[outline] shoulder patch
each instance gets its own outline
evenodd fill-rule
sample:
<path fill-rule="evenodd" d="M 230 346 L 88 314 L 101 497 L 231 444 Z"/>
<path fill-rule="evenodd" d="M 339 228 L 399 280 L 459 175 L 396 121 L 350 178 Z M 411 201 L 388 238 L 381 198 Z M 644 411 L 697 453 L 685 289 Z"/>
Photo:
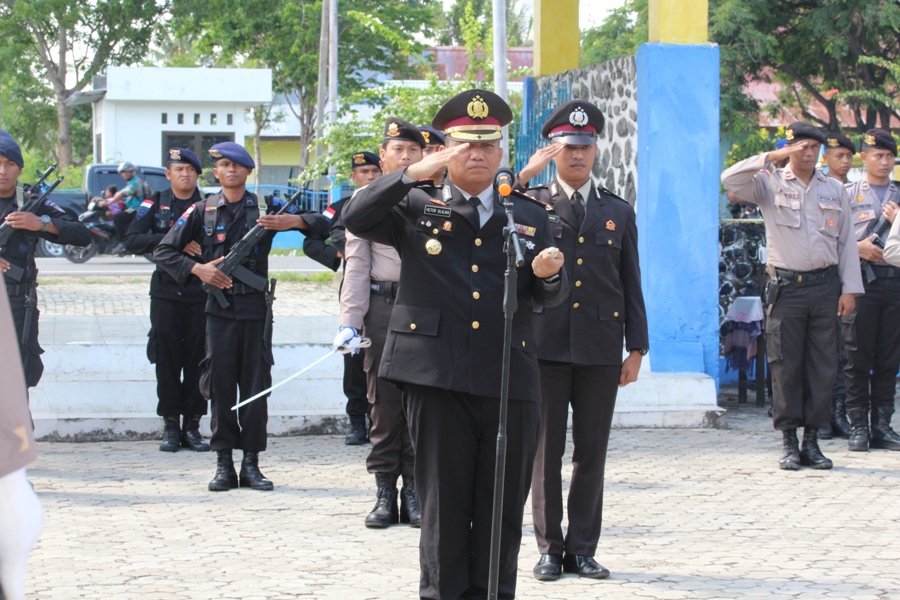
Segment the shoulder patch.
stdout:
<path fill-rule="evenodd" d="M 553 207 L 549 204 L 541 200 L 518 190 L 513 190 L 511 195 L 516 197 L 528 200 L 536 204 L 549 211 L 553 211 Z"/>
<path fill-rule="evenodd" d="M 627 200 L 614 193 L 608 189 L 604 187 L 600 186 L 597 190 L 611 197 L 619 200 L 623 202 L 627 203 Z"/>
<path fill-rule="evenodd" d="M 324 210 L 322 214 L 326 218 L 330 221 L 333 219 L 336 212 L 334 208 L 331 205 Z"/>
<path fill-rule="evenodd" d="M 143 218 L 152 208 L 155 202 L 151 199 L 144 199 L 138 208 L 136 218 L 139 219 Z"/>
<path fill-rule="evenodd" d="M 197 205 L 198 204 L 191 204 L 185 211 L 182 215 L 176 222 L 173 229 L 177 231 L 179 229 L 185 224 Z"/>

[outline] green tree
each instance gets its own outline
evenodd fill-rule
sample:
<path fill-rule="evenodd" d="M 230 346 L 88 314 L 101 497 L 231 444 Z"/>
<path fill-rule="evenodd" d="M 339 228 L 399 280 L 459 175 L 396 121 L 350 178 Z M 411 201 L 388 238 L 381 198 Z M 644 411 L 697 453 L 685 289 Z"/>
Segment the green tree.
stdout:
<path fill-rule="evenodd" d="M 456 45 L 462 46 L 467 44 L 463 24 L 466 18 L 467 8 L 474 14 L 482 29 L 481 33 L 482 37 L 492 28 L 493 21 L 492 6 L 492 0 L 456 0 L 449 10 L 441 16 L 438 38 L 438 44 L 447 46 Z M 533 24 L 533 19 L 530 8 L 532 4 L 531 0 L 507 0 L 506 5 L 507 37 L 507 46 L 512 47 L 531 46 L 533 42 L 532 36 Z"/>
<path fill-rule="evenodd" d="M 73 149 L 73 139 L 81 134 L 72 128 L 76 109 L 65 103 L 73 94 L 84 89 L 108 64 L 133 64 L 141 61 L 150 43 L 154 25 L 167 8 L 166 4 L 146 0 L 1 0 L 0 5 L 0 36 L 4 41 L 0 48 L 0 63 L 16 83 L 27 82 L 29 72 L 40 85 L 49 89 L 56 112 L 55 154 L 61 168 L 71 167 L 76 161 Z M 31 137 L 25 143 L 41 143 L 37 137 Z M 47 94 L 41 93 L 36 96 L 42 103 Z"/>
<path fill-rule="evenodd" d="M 647 42 L 649 34 L 648 17 L 648 0 L 627 0 L 619 7 L 611 10 L 601 24 L 582 33 L 581 52 L 581 66 L 599 64 L 612 59 L 635 55 L 640 44 Z"/>

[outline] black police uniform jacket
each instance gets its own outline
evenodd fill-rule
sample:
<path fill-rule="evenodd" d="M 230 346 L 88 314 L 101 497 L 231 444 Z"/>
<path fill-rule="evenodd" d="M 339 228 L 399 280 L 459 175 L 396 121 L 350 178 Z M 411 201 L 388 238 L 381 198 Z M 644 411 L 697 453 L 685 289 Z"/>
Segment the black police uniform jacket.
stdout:
<path fill-rule="evenodd" d="M 555 180 L 548 185 L 529 188 L 527 194 L 545 203 L 548 208 L 554 243 L 563 253 L 565 261 L 564 268 L 573 283 L 571 294 L 566 302 L 553 308 L 535 305 L 535 326 L 539 359 L 582 365 L 622 365 L 623 336 L 628 350 L 649 348 L 646 313 L 642 290 L 637 245 L 637 233 L 634 210 L 626 201 L 606 190 L 598 190 L 592 185 L 587 201 L 584 221 L 580 228 L 571 202 L 560 184 Z"/>
<path fill-rule="evenodd" d="M 137 209 L 136 216 L 129 228 L 124 241 L 124 246 L 128 252 L 139 254 L 152 253 L 175 223 L 187 210 L 192 205 L 201 200 L 200 191 L 195 189 L 190 199 L 182 200 L 175 197 L 170 188 L 145 199 Z M 151 278 L 150 297 L 189 303 L 203 303 L 207 301 L 207 295 L 201 288 L 201 280 L 190 274 L 183 286 L 158 265 Z"/>
<path fill-rule="evenodd" d="M 398 384 L 410 383 L 494 398 L 500 396 L 504 329 L 503 298 L 506 258 L 503 230 L 507 217 L 496 196 L 491 218 L 480 228 L 478 211 L 467 200 L 467 196 L 448 181 L 441 191 L 429 181 L 409 184 L 402 182 L 403 170 L 383 176 L 357 191 L 342 212 L 347 230 L 367 240 L 394 246 L 401 256 L 400 284 L 391 319 L 379 376 Z M 533 275 L 531 263 L 539 251 L 554 244 L 546 209 L 527 197 L 513 194 L 514 218 L 527 244 L 524 266 L 517 269 L 517 308 L 513 321 L 509 398 L 540 403 L 541 395 L 532 321 L 532 302 L 553 306 L 564 300 L 570 287 L 564 271 L 560 282 L 550 286 Z"/>
<path fill-rule="evenodd" d="M 87 228 L 80 222 L 74 220 L 64 211 L 48 199 L 40 206 L 35 214 L 39 217 L 46 215 L 59 230 L 58 236 L 47 232 L 24 230 L 15 230 L 1 256 L 11 264 L 24 270 L 24 275 L 20 281 L 14 280 L 7 271 L 4 275 L 5 283 L 10 286 L 28 285 L 34 281 L 36 270 L 34 259 L 34 245 L 41 238 L 57 244 L 65 244 L 77 246 L 88 246 L 91 242 L 91 235 Z M 8 215 L 19 210 L 17 197 L 0 198 L 0 223 L 4 222 Z"/>
<path fill-rule="evenodd" d="M 337 254 L 345 255 L 345 229 L 341 217 L 342 210 L 349 197 L 349 195 L 332 204 L 327 208 L 325 214 L 313 213 L 310 218 L 315 218 L 310 231 L 306 232 L 303 244 L 303 250 L 305 255 L 325 266 L 333 271 L 337 271 L 343 261 Z"/>
<path fill-rule="evenodd" d="M 183 287 L 192 276 L 190 272 L 196 261 L 181 252 L 190 241 L 197 241 L 202 247 L 202 256 L 199 262 L 206 263 L 224 256 L 255 225 L 260 211 L 257 196 L 247 191 L 237 206 L 230 207 L 221 193 L 213 195 L 192 205 L 182 214 L 154 251 L 153 260 Z M 235 320 L 264 320 L 266 315 L 265 294 L 252 289 L 233 278 L 235 291 L 242 291 L 247 293 L 225 293 L 230 305 L 226 308 L 221 307 L 211 294 L 206 300 L 206 313 Z M 242 263 L 244 267 L 263 277 L 268 276 L 268 256 L 276 231 L 268 231 L 254 247 Z M 204 229 L 205 215 L 213 210 L 216 214 L 214 227 L 208 236 Z M 275 214 L 285 201 L 277 198 L 266 206 L 266 214 Z M 286 212 L 291 215 L 301 213 L 293 204 Z"/>

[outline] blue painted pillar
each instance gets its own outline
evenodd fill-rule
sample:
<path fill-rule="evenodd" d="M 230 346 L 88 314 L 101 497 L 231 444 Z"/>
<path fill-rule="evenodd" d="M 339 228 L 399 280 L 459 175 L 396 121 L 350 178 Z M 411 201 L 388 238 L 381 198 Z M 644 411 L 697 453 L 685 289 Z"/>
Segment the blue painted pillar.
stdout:
<path fill-rule="evenodd" d="M 636 205 L 643 288 L 649 320 L 651 370 L 655 372 L 704 372 L 718 381 L 719 333 L 718 315 L 719 145 L 719 49 L 715 45 L 650 43 L 639 46 L 637 57 L 638 141 L 638 193 Z"/>

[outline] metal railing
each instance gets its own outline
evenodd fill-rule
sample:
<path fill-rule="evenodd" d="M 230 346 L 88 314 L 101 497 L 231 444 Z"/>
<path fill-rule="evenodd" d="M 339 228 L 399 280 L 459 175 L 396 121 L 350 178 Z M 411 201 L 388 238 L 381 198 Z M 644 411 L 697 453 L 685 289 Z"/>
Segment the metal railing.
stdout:
<path fill-rule="evenodd" d="M 331 192 L 327 190 L 317 191 L 304 189 L 298 202 L 298 206 L 303 210 L 309 210 L 317 212 L 323 212 L 328 205 Z M 299 188 L 287 186 L 269 185 L 248 185 L 246 189 L 260 196 L 274 196 L 282 198 L 288 198 L 297 192 Z M 341 187 L 341 198 L 350 194 L 357 188 L 343 184 Z"/>
<path fill-rule="evenodd" d="M 518 173 L 527 163 L 533 154 L 547 143 L 542 137 L 540 133 L 543 123 L 559 105 L 572 99 L 572 79 L 563 79 L 554 84 L 547 83 L 539 87 L 533 77 L 527 77 L 524 82 L 523 93 L 523 109 L 515 140 L 515 169 Z M 555 176 L 555 167 L 552 163 L 540 173 L 529 181 L 530 185 L 543 184 L 549 183 Z"/>

